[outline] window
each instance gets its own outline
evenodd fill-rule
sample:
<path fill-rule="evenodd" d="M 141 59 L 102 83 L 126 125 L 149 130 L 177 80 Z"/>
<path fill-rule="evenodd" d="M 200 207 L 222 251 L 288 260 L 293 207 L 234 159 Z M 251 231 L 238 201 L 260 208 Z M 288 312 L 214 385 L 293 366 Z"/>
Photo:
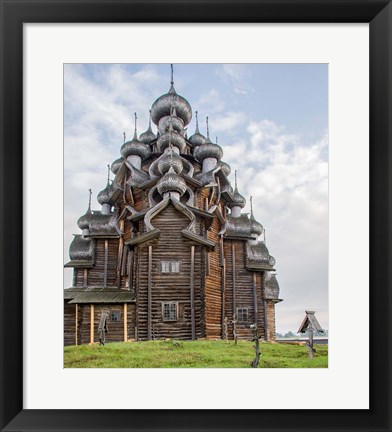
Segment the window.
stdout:
<path fill-rule="evenodd" d="M 178 303 L 176 302 L 162 302 L 162 307 L 163 321 L 177 321 L 177 315 Z"/>
<path fill-rule="evenodd" d="M 180 261 L 161 261 L 161 272 L 164 273 L 179 273 L 180 271 Z"/>
<path fill-rule="evenodd" d="M 112 311 L 111 314 L 111 321 L 113 322 L 117 322 L 121 321 L 121 312 L 119 311 Z"/>
<path fill-rule="evenodd" d="M 248 320 L 248 308 L 237 308 L 237 320 L 240 322 L 247 322 Z"/>

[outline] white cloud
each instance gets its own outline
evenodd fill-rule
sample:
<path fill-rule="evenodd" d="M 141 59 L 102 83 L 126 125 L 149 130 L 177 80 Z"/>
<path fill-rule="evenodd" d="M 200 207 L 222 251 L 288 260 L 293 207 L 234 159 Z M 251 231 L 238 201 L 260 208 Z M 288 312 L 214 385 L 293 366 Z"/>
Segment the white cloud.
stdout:
<path fill-rule="evenodd" d="M 291 314 L 290 310 L 294 308 L 300 316 L 307 307 L 314 307 L 323 319 L 322 325 L 328 326 L 327 306 L 328 262 L 328 162 L 326 158 L 328 142 L 327 134 L 317 142 L 306 142 L 302 136 L 285 133 L 284 128 L 269 120 L 265 120 L 258 122 L 251 122 L 247 128 L 248 135 L 230 145 L 224 145 L 224 158 L 233 168 L 238 170 L 238 183 L 241 193 L 249 200 L 249 195 L 253 195 L 254 216 L 265 226 L 268 247 L 277 260 L 278 279 L 281 287 L 281 296 L 285 301 L 277 306 L 277 313 L 283 317 Z M 286 330 L 294 329 L 284 327 L 285 321 L 279 318 L 277 322 L 281 329 Z M 250 211 L 248 206 L 244 211 Z"/>
<path fill-rule="evenodd" d="M 247 83 L 247 79 L 248 71 L 247 65 L 243 64 L 223 64 L 217 69 L 217 73 L 220 77 L 226 81 L 232 86 L 235 93 L 242 95 L 246 95 L 255 90 Z"/>
<path fill-rule="evenodd" d="M 222 97 L 216 89 L 211 89 L 206 93 L 200 96 L 198 102 L 194 105 L 194 109 L 199 110 L 199 123 L 203 124 L 205 117 L 215 113 L 221 112 L 225 107 Z"/>

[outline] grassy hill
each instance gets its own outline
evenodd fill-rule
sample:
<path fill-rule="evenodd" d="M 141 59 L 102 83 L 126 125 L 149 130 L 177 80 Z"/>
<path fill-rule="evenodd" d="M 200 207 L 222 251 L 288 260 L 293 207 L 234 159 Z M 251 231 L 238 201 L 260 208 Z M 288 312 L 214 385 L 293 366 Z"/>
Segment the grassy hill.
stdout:
<path fill-rule="evenodd" d="M 71 368 L 249 368 L 254 356 L 253 342 L 239 341 L 236 346 L 233 341 L 208 341 L 204 340 L 192 341 L 182 341 L 167 340 L 163 341 L 112 343 L 100 347 L 99 344 L 64 347 L 64 368 Z M 328 368 L 328 346 L 324 345 L 315 346 L 317 351 L 313 360 L 309 360 L 306 346 L 274 343 L 260 343 L 261 353 L 259 368 Z"/>

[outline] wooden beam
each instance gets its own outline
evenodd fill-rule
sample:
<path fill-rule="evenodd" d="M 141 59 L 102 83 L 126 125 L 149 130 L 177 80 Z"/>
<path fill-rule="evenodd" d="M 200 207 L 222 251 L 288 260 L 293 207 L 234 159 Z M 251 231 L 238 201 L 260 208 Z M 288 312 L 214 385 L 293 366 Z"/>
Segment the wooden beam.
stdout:
<path fill-rule="evenodd" d="M 90 344 L 93 344 L 94 342 L 94 306 L 92 303 L 90 306 Z"/>
<path fill-rule="evenodd" d="M 148 249 L 148 340 L 151 340 L 152 328 L 152 246 L 149 246 Z"/>
<path fill-rule="evenodd" d="M 128 254 L 128 289 L 131 291 L 133 291 L 133 264 L 134 254 L 133 250 L 130 250 Z"/>
<path fill-rule="evenodd" d="M 106 238 L 105 243 L 105 251 L 104 268 L 104 287 L 108 286 L 107 285 L 107 281 L 108 265 L 108 241 Z"/>
<path fill-rule="evenodd" d="M 195 247 L 193 244 L 191 247 L 191 258 L 190 279 L 190 290 L 191 312 L 191 324 L 192 336 L 192 340 L 196 339 L 195 318 L 195 314 L 194 283 L 194 277 L 195 257 L 194 258 L 195 251 Z"/>
<path fill-rule="evenodd" d="M 223 239 L 221 235 L 220 242 L 220 254 L 221 276 L 221 296 L 222 308 L 221 321 L 222 331 L 221 335 L 224 340 L 227 336 L 225 328 L 227 327 L 225 324 L 225 296 L 226 274 L 226 266 L 224 254 Z"/>
<path fill-rule="evenodd" d="M 78 345 L 78 304 L 75 304 L 75 345 Z"/>
<path fill-rule="evenodd" d="M 254 307 L 254 311 L 256 328 L 258 328 L 258 313 L 257 294 L 257 275 L 254 271 L 253 273 L 253 293 Z"/>
<path fill-rule="evenodd" d="M 128 338 L 127 331 L 127 303 L 124 303 L 124 310 L 123 315 L 124 315 L 123 319 L 124 323 L 124 342 L 127 342 Z"/>
<path fill-rule="evenodd" d="M 264 307 L 264 327 L 265 327 L 264 331 L 265 337 L 265 341 L 267 341 L 269 340 L 268 335 L 268 326 L 267 309 L 267 301 L 265 300 L 263 301 Z"/>
<path fill-rule="evenodd" d="M 236 277 L 235 270 L 236 272 L 235 259 L 235 248 L 234 241 L 231 242 L 232 263 L 232 276 L 233 296 L 232 300 L 233 306 L 233 318 L 235 321 L 236 317 Z"/>
<path fill-rule="evenodd" d="M 124 258 L 123 255 L 123 237 L 121 236 L 119 240 L 118 259 L 117 268 L 117 272 L 116 277 L 117 275 L 116 283 L 118 288 L 120 288 L 121 274 L 122 263 Z M 123 226 L 123 221 L 121 221 L 122 223 Z"/>

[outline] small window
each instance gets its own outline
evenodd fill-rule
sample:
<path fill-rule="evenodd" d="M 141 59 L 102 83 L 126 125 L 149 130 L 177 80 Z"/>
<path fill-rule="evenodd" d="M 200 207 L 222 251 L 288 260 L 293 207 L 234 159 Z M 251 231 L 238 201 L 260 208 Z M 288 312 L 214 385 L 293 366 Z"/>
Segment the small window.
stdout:
<path fill-rule="evenodd" d="M 171 264 L 171 271 L 172 273 L 176 273 L 180 272 L 180 262 L 178 261 L 172 261 Z"/>
<path fill-rule="evenodd" d="M 161 272 L 164 273 L 179 273 L 180 271 L 180 261 L 161 261 Z"/>
<path fill-rule="evenodd" d="M 119 311 L 112 311 L 111 314 L 111 321 L 113 322 L 117 322 L 121 321 L 121 312 Z"/>
<path fill-rule="evenodd" d="M 247 322 L 248 320 L 248 308 L 237 308 L 237 320 L 240 322 Z"/>
<path fill-rule="evenodd" d="M 177 321 L 177 315 L 178 303 L 176 302 L 163 302 L 162 306 L 163 320 L 164 321 Z"/>

